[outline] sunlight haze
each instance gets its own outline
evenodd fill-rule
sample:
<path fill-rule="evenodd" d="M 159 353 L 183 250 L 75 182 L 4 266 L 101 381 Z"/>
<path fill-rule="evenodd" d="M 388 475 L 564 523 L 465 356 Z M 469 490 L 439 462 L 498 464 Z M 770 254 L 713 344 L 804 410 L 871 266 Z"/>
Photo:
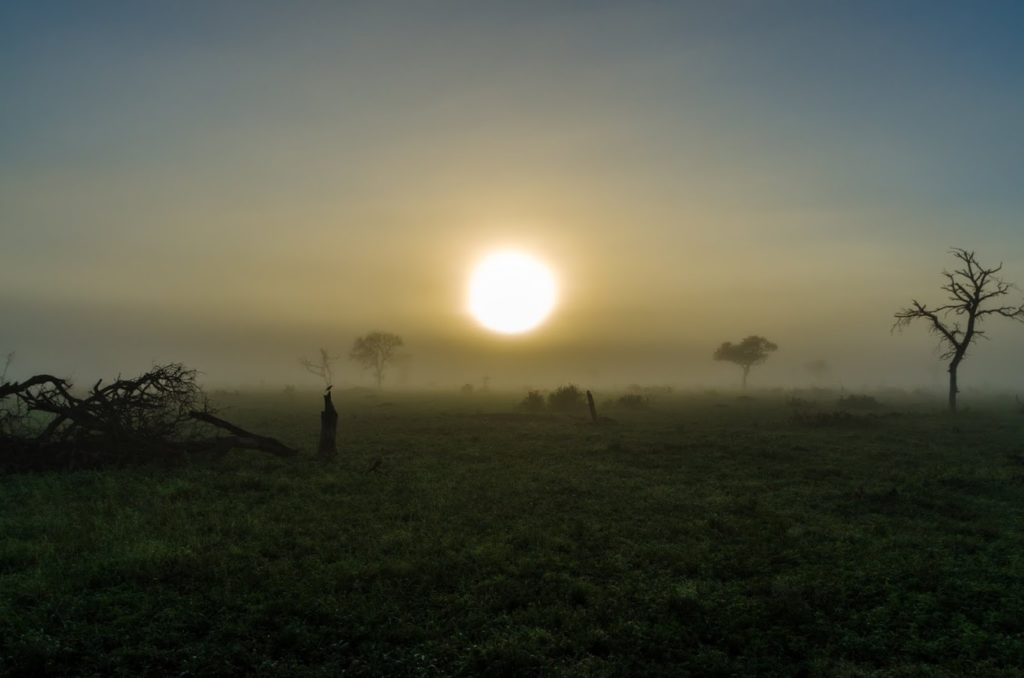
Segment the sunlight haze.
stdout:
<path fill-rule="evenodd" d="M 1024 284 L 1024 160 L 1021 17 L 1017 4 L 993 3 L 991 12 L 971 13 L 969 3 L 447 3 L 183 3 L 9 4 L 0 10 L 0 77 L 5 95 L 0 120 L 0 352 L 17 351 L 16 374 L 47 370 L 84 379 L 178 359 L 198 368 L 211 383 L 316 386 L 294 361 L 321 346 L 345 353 L 356 335 L 378 328 L 403 336 L 408 363 L 393 385 L 449 387 L 491 375 L 497 388 L 570 381 L 620 385 L 637 382 L 714 388 L 736 384 L 736 374 L 710 358 L 717 344 L 757 333 L 781 346 L 754 381 L 763 386 L 808 384 L 807 361 L 828 360 L 832 385 L 942 388 L 943 368 L 923 327 L 891 336 L 892 313 L 912 297 L 936 301 L 950 246 L 971 247 L 984 261 L 1004 261 L 1006 279 Z M 557 309 L 532 331 L 512 339 L 484 328 L 465 313 L 467 273 L 483 256 L 510 243 L 551 263 L 559 282 Z M 965 366 L 973 386 L 1004 388 L 1020 383 L 1021 331 L 993 321 L 989 341 Z M 346 363 L 337 376 L 342 385 L 368 385 L 368 376 Z"/>

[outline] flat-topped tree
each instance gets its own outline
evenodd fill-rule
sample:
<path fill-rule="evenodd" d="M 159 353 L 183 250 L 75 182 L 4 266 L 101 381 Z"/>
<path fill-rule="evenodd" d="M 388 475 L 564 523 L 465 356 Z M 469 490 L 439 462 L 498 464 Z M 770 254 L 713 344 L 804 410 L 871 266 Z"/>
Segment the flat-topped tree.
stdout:
<path fill-rule="evenodd" d="M 723 342 L 716 350 L 713 356 L 715 361 L 722 361 L 731 362 L 738 365 L 742 368 L 742 386 L 745 390 L 747 384 L 747 380 L 751 367 L 762 363 L 768 358 L 770 354 L 778 349 L 777 345 L 763 337 L 756 335 L 750 335 L 737 344 L 730 342 Z"/>
<path fill-rule="evenodd" d="M 956 412 L 958 388 L 957 371 L 975 338 L 987 336 L 978 326 L 987 316 L 998 316 L 1024 322 L 1024 305 L 1000 305 L 999 298 L 1007 295 L 1015 286 L 996 276 L 1003 268 L 1002 263 L 992 268 L 986 268 L 977 261 L 975 253 L 961 248 L 954 248 L 949 251 L 958 260 L 960 268 L 951 271 L 942 271 L 947 283 L 940 288 L 948 293 L 946 304 L 930 307 L 913 299 L 909 307 L 903 308 L 895 314 L 894 330 L 902 329 L 918 318 L 926 320 L 929 330 L 938 336 L 942 352 L 941 359 L 948 359 L 949 386 L 948 401 L 950 411 Z"/>

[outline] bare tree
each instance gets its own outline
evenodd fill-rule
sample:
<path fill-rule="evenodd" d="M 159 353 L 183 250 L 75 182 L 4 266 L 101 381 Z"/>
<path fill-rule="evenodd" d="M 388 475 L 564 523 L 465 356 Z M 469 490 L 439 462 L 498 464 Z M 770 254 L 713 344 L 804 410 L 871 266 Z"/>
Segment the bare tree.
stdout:
<path fill-rule="evenodd" d="M 284 457 L 296 455 L 298 451 L 272 438 L 252 433 L 215 416 L 196 380 L 196 372 L 180 364 L 157 365 L 137 378 L 118 378 L 105 386 L 101 379 L 82 395 L 77 395 L 69 382 L 47 374 L 39 374 L 20 382 L 0 383 L 0 403 L 9 398 L 19 401 L 24 425 L 0 427 L 0 468 L 48 468 L 142 461 L 170 456 L 187 456 L 195 453 L 222 454 L 233 448 L 257 449 Z M 210 436 L 209 427 L 227 431 L 230 435 Z"/>
<path fill-rule="evenodd" d="M 320 355 L 318 361 L 314 361 L 304 357 L 300 358 L 299 362 L 307 371 L 319 377 L 323 380 L 325 388 L 330 388 L 333 384 L 333 365 L 340 357 L 328 353 L 326 349 L 320 347 L 319 351 Z"/>
<path fill-rule="evenodd" d="M 915 300 L 895 314 L 894 331 L 908 326 L 916 319 L 921 318 L 927 321 L 929 331 L 938 336 L 942 359 L 948 359 L 949 388 L 948 401 L 950 411 L 957 411 L 958 369 L 975 338 L 987 336 L 979 326 L 986 317 L 993 315 L 1024 322 L 1024 305 L 998 305 L 993 300 L 1008 294 L 1015 287 L 996 276 L 1003 268 L 1002 263 L 992 268 L 985 268 L 977 260 L 974 252 L 954 247 L 949 253 L 959 262 L 960 268 L 942 273 L 947 282 L 940 288 L 948 293 L 947 303 L 938 306 L 930 307 Z"/>
<path fill-rule="evenodd" d="M 340 357 L 329 354 L 326 349 L 321 348 L 319 361 L 315 362 L 305 358 L 300 358 L 300 363 L 307 371 L 320 377 L 324 381 L 323 408 L 320 418 L 321 425 L 318 447 L 318 454 L 325 459 L 333 458 L 337 453 L 336 439 L 337 435 L 338 413 L 333 404 L 331 390 L 333 386 L 333 363 L 337 361 Z"/>
<path fill-rule="evenodd" d="M 763 363 L 771 353 L 777 350 L 778 346 L 765 338 L 757 335 L 750 335 L 737 344 L 726 342 L 722 343 L 713 354 L 713 360 L 731 362 L 738 365 L 742 368 L 742 388 L 746 388 L 748 375 L 751 367 Z"/>
<path fill-rule="evenodd" d="M 387 332 L 373 331 L 366 335 L 358 338 L 354 341 L 350 357 L 366 369 L 371 370 L 375 377 L 378 389 L 381 387 L 386 369 L 395 359 L 397 349 L 405 344 L 399 335 Z"/>

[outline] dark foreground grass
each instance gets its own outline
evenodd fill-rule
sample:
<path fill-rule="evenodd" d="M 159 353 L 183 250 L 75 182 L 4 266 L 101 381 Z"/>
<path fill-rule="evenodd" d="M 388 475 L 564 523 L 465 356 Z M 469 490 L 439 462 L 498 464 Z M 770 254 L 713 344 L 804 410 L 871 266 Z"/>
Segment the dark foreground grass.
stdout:
<path fill-rule="evenodd" d="M 334 466 L 246 454 L 187 466 L 0 477 L 0 673 L 102 675 L 430 675 L 435 674 L 560 675 L 1019 675 L 1024 665 L 1024 418 L 1010 410 L 966 413 L 954 421 L 919 406 L 838 416 L 816 407 L 796 416 L 781 398 L 684 397 L 656 400 L 650 410 L 616 411 L 599 427 L 573 417 L 515 413 L 512 400 L 342 396 L 342 455 Z M 232 418 L 311 449 L 316 435 L 317 399 L 250 397 L 228 399 Z"/>

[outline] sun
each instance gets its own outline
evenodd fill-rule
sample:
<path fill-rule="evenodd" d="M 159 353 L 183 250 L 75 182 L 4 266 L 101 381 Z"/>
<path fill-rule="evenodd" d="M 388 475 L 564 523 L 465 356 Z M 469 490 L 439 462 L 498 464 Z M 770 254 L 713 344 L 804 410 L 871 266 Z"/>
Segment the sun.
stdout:
<path fill-rule="evenodd" d="M 468 309 L 475 319 L 487 329 L 504 334 L 518 334 L 534 329 L 542 323 L 554 308 L 557 298 L 557 286 L 554 275 L 549 268 L 535 258 L 518 251 L 500 251 L 488 255 L 476 265 L 470 279 L 468 291 Z"/>

